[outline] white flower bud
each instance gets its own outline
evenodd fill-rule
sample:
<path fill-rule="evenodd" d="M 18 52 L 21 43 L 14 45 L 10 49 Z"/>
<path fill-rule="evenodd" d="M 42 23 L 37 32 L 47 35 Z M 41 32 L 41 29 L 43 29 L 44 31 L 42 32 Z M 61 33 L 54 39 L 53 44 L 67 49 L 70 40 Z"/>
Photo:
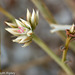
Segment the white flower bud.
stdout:
<path fill-rule="evenodd" d="M 74 23 L 70 29 L 70 32 L 73 33 L 74 33 L 75 29 L 74 28 L 75 26 Z"/>
<path fill-rule="evenodd" d="M 27 8 L 27 21 L 30 22 L 31 18 L 31 14 L 29 10 Z"/>
<path fill-rule="evenodd" d="M 34 9 L 33 10 L 31 18 L 31 22 L 34 26 L 36 22 L 36 15 Z"/>

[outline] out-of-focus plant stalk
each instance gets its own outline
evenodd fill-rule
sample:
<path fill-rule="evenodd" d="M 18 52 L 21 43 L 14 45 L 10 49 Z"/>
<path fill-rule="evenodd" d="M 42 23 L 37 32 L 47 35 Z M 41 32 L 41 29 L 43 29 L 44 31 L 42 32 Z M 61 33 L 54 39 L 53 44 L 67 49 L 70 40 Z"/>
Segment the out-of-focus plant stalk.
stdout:
<path fill-rule="evenodd" d="M 64 1 L 71 10 L 73 14 L 73 18 L 75 18 L 75 4 L 74 0 L 64 0 Z"/>
<path fill-rule="evenodd" d="M 1 24 L 0 26 L 0 73 L 1 71 Z"/>
<path fill-rule="evenodd" d="M 65 47 L 64 52 L 63 50 L 62 62 L 66 61 L 66 58 L 69 45 L 71 38 L 72 37 L 67 37 Z"/>
<path fill-rule="evenodd" d="M 1 36 L 0 38 L 0 73 L 1 71 Z M 1 26 L 0 28 L 0 37 L 1 35 Z"/>
<path fill-rule="evenodd" d="M 0 6 L 0 12 L 4 14 L 6 16 L 13 22 L 15 22 L 15 18 L 13 16 Z"/>
<path fill-rule="evenodd" d="M 54 23 L 52 24 L 57 24 L 57 23 L 53 17 L 51 13 L 45 4 L 42 0 L 32 0 L 32 1 L 35 5 L 40 11 L 43 16 L 47 21 L 49 24 Z M 66 39 L 66 37 L 65 33 L 61 31 L 59 32 L 57 32 L 61 37 L 63 41 L 66 41 L 65 37 Z M 70 46 L 75 53 L 75 42 L 71 42 L 70 45 Z"/>
<path fill-rule="evenodd" d="M 34 34 L 33 35 L 33 41 L 41 47 L 48 55 L 58 63 L 65 72 L 69 75 L 74 75 L 70 68 L 64 63 L 63 63 L 59 57 L 46 45 L 41 39 Z"/>

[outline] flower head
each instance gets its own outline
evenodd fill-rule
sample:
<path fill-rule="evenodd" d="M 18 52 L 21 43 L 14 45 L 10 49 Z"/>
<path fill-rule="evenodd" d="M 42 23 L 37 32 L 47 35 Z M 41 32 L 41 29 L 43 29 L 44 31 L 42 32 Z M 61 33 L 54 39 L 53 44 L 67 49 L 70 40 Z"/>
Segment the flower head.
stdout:
<path fill-rule="evenodd" d="M 32 15 L 31 14 L 27 8 L 27 21 L 23 20 L 25 19 L 20 18 L 20 20 L 15 19 L 16 23 L 13 23 L 5 22 L 7 25 L 11 27 L 12 28 L 5 28 L 7 31 L 17 37 L 17 38 L 13 40 L 13 42 L 22 43 L 24 43 L 24 46 L 23 47 L 27 46 L 31 43 L 32 39 L 32 37 L 33 31 L 36 26 L 38 22 L 37 18 L 39 17 L 36 15 L 34 9 Z M 37 10 L 37 12 L 38 12 L 38 11 Z"/>

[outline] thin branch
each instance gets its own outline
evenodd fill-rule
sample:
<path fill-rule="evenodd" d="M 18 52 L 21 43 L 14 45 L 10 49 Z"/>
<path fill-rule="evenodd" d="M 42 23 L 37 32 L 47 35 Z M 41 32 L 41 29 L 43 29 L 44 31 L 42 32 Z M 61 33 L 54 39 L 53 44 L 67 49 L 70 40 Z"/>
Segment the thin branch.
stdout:
<path fill-rule="evenodd" d="M 66 58 L 68 50 L 69 45 L 71 38 L 72 37 L 67 37 L 65 47 L 64 52 L 63 50 L 62 62 L 65 62 L 66 60 Z"/>

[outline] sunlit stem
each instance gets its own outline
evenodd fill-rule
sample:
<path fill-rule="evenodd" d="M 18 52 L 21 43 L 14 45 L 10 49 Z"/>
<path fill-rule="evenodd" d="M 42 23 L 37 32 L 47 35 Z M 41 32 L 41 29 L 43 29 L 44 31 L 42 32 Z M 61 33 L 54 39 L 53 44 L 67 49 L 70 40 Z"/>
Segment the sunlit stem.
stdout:
<path fill-rule="evenodd" d="M 65 50 L 63 52 L 62 60 L 63 62 L 66 61 L 67 54 L 69 45 L 71 38 L 72 37 L 67 37 L 65 46 Z"/>

